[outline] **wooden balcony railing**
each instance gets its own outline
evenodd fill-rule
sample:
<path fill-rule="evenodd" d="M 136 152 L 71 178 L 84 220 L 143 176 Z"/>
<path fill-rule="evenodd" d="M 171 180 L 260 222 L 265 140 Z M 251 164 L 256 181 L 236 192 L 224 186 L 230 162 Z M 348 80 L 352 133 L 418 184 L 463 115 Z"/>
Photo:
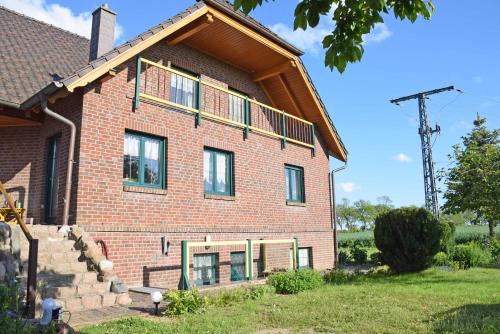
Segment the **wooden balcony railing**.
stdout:
<path fill-rule="evenodd" d="M 202 117 L 212 119 L 239 127 L 243 129 L 246 138 L 251 131 L 279 139 L 284 147 L 289 142 L 311 148 L 313 155 L 315 151 L 315 135 L 314 124 L 310 122 L 250 98 L 237 92 L 227 89 L 216 84 L 163 65 L 138 57 L 137 66 L 134 108 L 138 110 L 141 99 L 150 101 L 192 112 L 196 117 L 196 124 L 200 125 Z"/>

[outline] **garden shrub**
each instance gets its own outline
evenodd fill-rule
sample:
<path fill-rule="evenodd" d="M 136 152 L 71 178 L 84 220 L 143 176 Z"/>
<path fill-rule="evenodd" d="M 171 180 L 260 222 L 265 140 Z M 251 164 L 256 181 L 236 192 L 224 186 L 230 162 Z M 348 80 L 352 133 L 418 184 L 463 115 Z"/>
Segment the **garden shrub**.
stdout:
<path fill-rule="evenodd" d="M 452 220 L 444 218 L 441 218 L 440 221 L 443 225 L 444 229 L 443 228 L 443 233 L 441 238 L 441 242 L 440 251 L 449 254 L 452 252 L 453 248 L 455 245 L 455 239 L 456 227 Z"/>
<path fill-rule="evenodd" d="M 432 264 L 434 255 L 440 250 L 442 243 L 442 238 L 449 232 L 450 226 L 446 223 L 440 222 L 433 217 L 430 212 L 422 208 L 401 208 L 391 210 L 381 214 L 376 218 L 374 231 L 375 243 L 381 253 L 382 261 L 386 264 L 393 270 L 397 272 L 416 272 L 427 268 Z"/>
<path fill-rule="evenodd" d="M 26 324 L 26 321 L 22 319 L 17 315 L 21 313 L 21 298 L 18 292 L 18 286 L 9 286 L 0 282 L 0 333 L 5 334 L 26 334 L 34 332 L 35 328 Z"/>
<path fill-rule="evenodd" d="M 171 290 L 166 294 L 165 299 L 169 301 L 165 313 L 169 315 L 180 315 L 190 313 L 201 313 L 205 310 L 208 305 L 208 299 L 206 296 L 202 296 L 196 288 L 192 290 Z"/>
<path fill-rule="evenodd" d="M 324 278 L 325 282 L 331 284 L 344 284 L 353 281 L 355 275 L 344 270 L 340 269 L 334 269 L 325 273 Z"/>
<path fill-rule="evenodd" d="M 459 263 L 460 269 L 468 269 L 472 267 L 475 267 L 490 264 L 492 259 L 491 255 L 488 251 L 482 248 L 479 244 L 474 242 L 464 245 L 457 245 L 454 249 L 453 256 L 453 260 Z"/>
<path fill-rule="evenodd" d="M 321 273 L 311 270 L 305 269 L 301 269 L 302 270 L 284 272 L 282 273 L 276 273 L 269 276 L 268 280 L 268 284 L 274 287 L 277 293 L 284 294 L 295 294 L 299 292 L 316 288 L 320 286 L 324 283 L 323 277 Z"/>
<path fill-rule="evenodd" d="M 370 254 L 369 259 L 370 257 L 370 262 L 376 265 L 382 265 L 381 253 L 378 251 Z"/>
<path fill-rule="evenodd" d="M 356 264 L 363 264 L 367 263 L 368 258 L 367 251 L 368 250 L 357 247 L 353 247 L 351 250 L 351 254 L 353 259 Z"/>
<path fill-rule="evenodd" d="M 218 306 L 227 306 L 235 303 L 242 302 L 249 300 L 256 300 L 261 298 L 266 295 L 274 293 L 275 291 L 274 287 L 267 285 L 256 285 L 248 287 L 233 289 L 226 289 L 213 294 L 207 296 L 207 301 L 209 305 Z"/>
<path fill-rule="evenodd" d="M 449 261 L 448 254 L 442 251 L 440 252 L 438 252 L 434 257 L 434 265 L 437 266 L 444 266 L 449 265 Z"/>
<path fill-rule="evenodd" d="M 340 252 L 339 250 L 338 258 L 339 264 L 347 264 L 349 262 L 350 258 L 349 252 L 342 250 Z"/>
<path fill-rule="evenodd" d="M 491 242 L 490 247 L 491 254 L 492 260 L 495 264 L 500 264 L 500 242 L 499 240 L 495 240 Z"/>

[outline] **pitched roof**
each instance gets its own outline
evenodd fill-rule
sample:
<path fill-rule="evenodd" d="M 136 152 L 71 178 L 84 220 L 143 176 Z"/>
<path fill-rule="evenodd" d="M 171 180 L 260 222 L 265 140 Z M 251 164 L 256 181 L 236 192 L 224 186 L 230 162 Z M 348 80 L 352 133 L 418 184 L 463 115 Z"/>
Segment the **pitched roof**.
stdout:
<path fill-rule="evenodd" d="M 87 63 L 90 43 L 88 39 L 20 14 L 0 6 L 0 102 L 7 102 L 12 104 L 19 105 L 38 92 L 52 82 L 66 76 Z"/>

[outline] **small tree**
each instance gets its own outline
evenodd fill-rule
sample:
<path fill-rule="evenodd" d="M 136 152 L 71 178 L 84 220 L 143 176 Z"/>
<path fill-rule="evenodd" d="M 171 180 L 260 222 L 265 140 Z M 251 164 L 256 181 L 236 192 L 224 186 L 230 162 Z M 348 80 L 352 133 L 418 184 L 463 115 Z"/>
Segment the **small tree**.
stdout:
<path fill-rule="evenodd" d="M 488 221 L 490 237 L 495 237 L 495 227 L 500 219 L 500 152 L 499 129 L 489 130 L 485 127 L 486 120 L 477 115 L 472 132 L 462 138 L 462 144 L 453 146 L 453 154 L 448 156 L 455 164 L 450 168 L 441 172 L 445 179 L 446 190 L 443 196 L 445 200 L 443 207 L 444 213 L 458 213 L 470 209 L 477 217 L 478 221 L 484 220 Z"/>
<path fill-rule="evenodd" d="M 433 257 L 441 248 L 444 242 L 448 242 L 442 240 L 444 236 L 450 236 L 450 226 L 435 219 L 430 212 L 422 208 L 402 208 L 398 209 L 393 209 L 378 216 L 375 221 L 374 237 L 376 246 L 381 253 L 382 262 L 388 265 L 393 270 L 399 272 L 413 272 L 422 270 L 428 267 L 432 264 Z"/>
<path fill-rule="evenodd" d="M 377 214 L 376 207 L 368 201 L 364 200 L 359 200 L 354 203 L 354 208 L 356 213 L 356 217 L 359 222 L 361 222 L 363 230 L 371 229 L 373 227 L 373 223 Z"/>
<path fill-rule="evenodd" d="M 337 221 L 340 229 L 342 229 L 344 225 L 346 229 L 351 230 L 353 229 L 355 221 L 356 221 L 356 216 L 354 208 L 351 206 L 349 200 L 346 198 L 342 198 L 341 203 L 336 206 Z"/>

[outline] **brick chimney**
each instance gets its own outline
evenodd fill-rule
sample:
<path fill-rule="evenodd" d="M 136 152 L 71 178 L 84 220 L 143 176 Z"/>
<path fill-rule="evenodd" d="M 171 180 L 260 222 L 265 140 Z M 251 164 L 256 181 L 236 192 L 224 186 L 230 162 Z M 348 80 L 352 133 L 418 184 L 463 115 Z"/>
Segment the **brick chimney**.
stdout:
<path fill-rule="evenodd" d="M 92 61 L 113 49 L 114 43 L 114 36 L 116 20 L 116 13 L 110 10 L 107 4 L 103 4 L 93 12 L 92 26 L 90 44 L 89 61 Z"/>

